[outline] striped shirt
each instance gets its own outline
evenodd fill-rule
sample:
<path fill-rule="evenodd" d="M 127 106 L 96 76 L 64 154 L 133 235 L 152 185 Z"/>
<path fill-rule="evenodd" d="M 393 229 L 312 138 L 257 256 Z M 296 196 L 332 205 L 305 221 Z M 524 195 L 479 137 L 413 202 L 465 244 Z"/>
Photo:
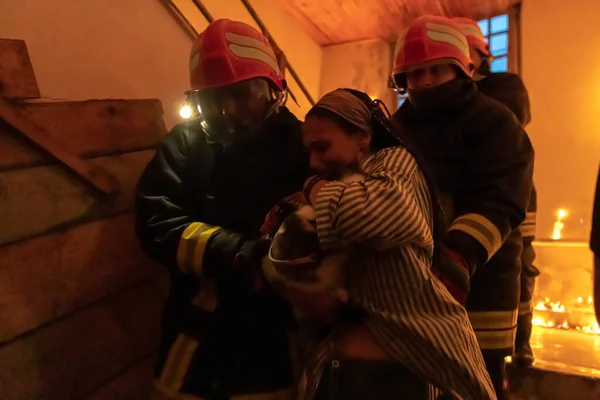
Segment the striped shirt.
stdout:
<path fill-rule="evenodd" d="M 318 194 L 316 203 L 317 225 L 321 246 L 324 250 L 341 248 L 352 252 L 352 261 L 346 272 L 347 286 L 352 300 L 368 312 L 366 326 L 383 349 L 427 382 L 459 399 L 480 400 L 497 399 L 466 312 L 452 297 L 442 284 L 431 272 L 433 241 L 431 232 L 433 223 L 431 200 L 425 180 L 412 156 L 402 147 L 381 150 L 361 163 L 367 178 L 361 182 L 332 182 L 325 185 Z M 313 397 L 325 365 L 334 350 L 330 339 L 321 342 L 308 353 L 300 388 L 300 398 L 309 399 Z"/>

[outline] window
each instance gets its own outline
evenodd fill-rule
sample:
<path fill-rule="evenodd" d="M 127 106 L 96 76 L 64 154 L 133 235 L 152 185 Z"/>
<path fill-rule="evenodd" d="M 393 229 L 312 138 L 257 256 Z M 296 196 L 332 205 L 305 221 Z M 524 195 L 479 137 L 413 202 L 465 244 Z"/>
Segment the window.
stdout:
<path fill-rule="evenodd" d="M 482 20 L 478 22 L 481 30 L 490 46 L 490 50 L 494 58 L 491 64 L 491 72 L 508 72 L 509 32 L 509 18 L 508 14 L 503 14 L 491 18 Z"/>

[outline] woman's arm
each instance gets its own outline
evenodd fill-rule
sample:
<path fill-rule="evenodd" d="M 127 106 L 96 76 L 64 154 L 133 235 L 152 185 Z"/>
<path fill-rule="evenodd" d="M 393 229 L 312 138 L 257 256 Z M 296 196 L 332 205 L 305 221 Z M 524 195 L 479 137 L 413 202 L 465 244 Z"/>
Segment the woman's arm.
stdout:
<path fill-rule="evenodd" d="M 366 176 L 364 181 L 352 182 L 329 182 L 318 188 L 315 204 L 317 219 L 317 227 L 322 248 L 331 248 L 358 242 L 380 248 L 387 248 L 409 242 L 413 242 L 424 245 L 430 245 L 432 241 L 431 229 L 428 221 L 430 212 L 429 193 L 424 180 L 419 172 L 415 161 L 407 150 L 399 147 L 379 151 L 370 162 L 376 163 L 376 168 L 374 172 Z"/>

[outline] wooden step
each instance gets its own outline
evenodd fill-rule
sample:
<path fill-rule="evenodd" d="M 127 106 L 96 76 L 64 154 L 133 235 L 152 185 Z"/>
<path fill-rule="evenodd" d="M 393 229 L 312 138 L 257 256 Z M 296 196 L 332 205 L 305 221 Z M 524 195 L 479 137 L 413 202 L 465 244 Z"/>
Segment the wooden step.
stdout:
<path fill-rule="evenodd" d="M 17 104 L 32 122 L 43 129 L 51 139 L 61 143 L 74 154 L 85 158 L 137 150 L 152 147 L 167 133 L 162 117 L 163 112 L 160 100 L 96 100 L 65 102 L 48 102 L 30 101 Z M 36 165 L 53 163 L 56 162 L 32 146 L 17 132 L 5 125 L 0 124 L 0 171 L 16 169 Z"/>
<path fill-rule="evenodd" d="M 35 76 L 25 41 L 13 39 L 0 39 L 0 97 L 12 99 L 17 99 L 40 98 L 40 93 Z"/>

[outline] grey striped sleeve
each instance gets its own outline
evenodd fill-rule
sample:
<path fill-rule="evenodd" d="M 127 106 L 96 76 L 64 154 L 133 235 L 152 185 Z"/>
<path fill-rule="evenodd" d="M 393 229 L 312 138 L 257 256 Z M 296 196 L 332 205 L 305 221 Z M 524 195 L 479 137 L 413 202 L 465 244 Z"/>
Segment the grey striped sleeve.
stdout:
<path fill-rule="evenodd" d="M 318 194 L 316 204 L 317 226 L 322 247 L 326 249 L 358 242 L 370 245 L 379 249 L 383 249 L 411 242 L 418 245 L 429 246 L 432 241 L 431 232 L 426 215 L 422 212 L 412 180 L 413 174 L 419 174 L 414 159 L 405 149 L 399 147 L 381 151 L 374 161 L 377 165 L 364 181 L 347 183 L 331 182 L 324 186 Z"/>

